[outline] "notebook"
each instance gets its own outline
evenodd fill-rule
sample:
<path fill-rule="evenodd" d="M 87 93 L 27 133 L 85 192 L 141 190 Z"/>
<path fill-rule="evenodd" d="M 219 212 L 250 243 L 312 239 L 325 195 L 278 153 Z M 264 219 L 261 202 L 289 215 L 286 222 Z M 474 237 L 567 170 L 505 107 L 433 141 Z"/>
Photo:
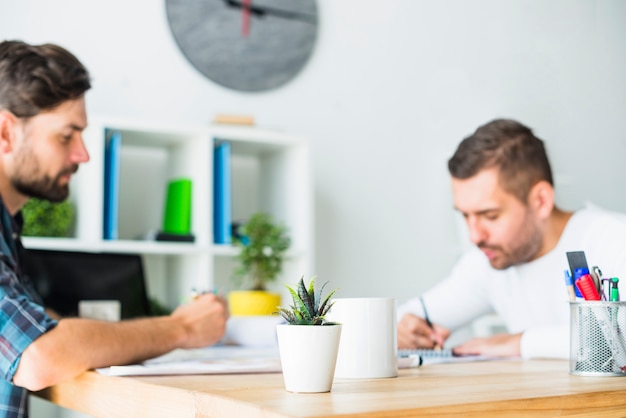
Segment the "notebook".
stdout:
<path fill-rule="evenodd" d="M 451 348 L 433 349 L 419 348 L 421 349 L 398 349 L 398 359 L 404 358 L 417 357 L 421 358 L 421 364 L 447 363 L 490 360 L 503 359 L 484 355 L 456 355 Z"/>
<path fill-rule="evenodd" d="M 413 355 L 419 355 L 423 358 L 449 358 L 455 356 L 451 348 L 433 349 L 422 348 L 420 349 L 398 349 L 398 357 L 409 357 Z"/>

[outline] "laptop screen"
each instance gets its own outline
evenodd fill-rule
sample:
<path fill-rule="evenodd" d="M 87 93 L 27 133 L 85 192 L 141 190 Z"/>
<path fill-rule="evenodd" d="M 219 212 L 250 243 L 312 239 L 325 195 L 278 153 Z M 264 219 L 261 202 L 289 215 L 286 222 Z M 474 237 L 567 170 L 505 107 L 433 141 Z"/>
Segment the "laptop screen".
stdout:
<path fill-rule="evenodd" d="M 68 251 L 40 250 L 26 250 L 25 269 L 43 299 L 45 306 L 54 310 L 63 316 L 78 316 L 78 305 L 80 300 L 119 300 L 121 304 L 121 319 L 150 316 L 150 306 L 147 295 L 142 258 L 138 254 L 95 253 Z"/>

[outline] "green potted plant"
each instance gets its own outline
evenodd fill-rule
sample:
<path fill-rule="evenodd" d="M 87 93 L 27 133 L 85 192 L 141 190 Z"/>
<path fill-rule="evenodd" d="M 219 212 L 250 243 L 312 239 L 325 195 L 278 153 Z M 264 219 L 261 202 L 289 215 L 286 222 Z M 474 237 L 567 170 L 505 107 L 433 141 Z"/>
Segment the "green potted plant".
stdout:
<path fill-rule="evenodd" d="M 238 229 L 234 242 L 240 249 L 237 258 L 239 264 L 234 273 L 235 281 L 240 288 L 246 288 L 246 290 L 232 290 L 228 295 L 231 314 L 237 316 L 264 315 L 271 315 L 280 303 L 280 293 L 270 292 L 267 287 L 268 283 L 275 281 L 282 268 L 286 252 L 290 245 L 290 241 L 286 227 L 274 221 L 270 214 L 259 212 L 251 216 L 249 220 Z"/>
<path fill-rule="evenodd" d="M 316 291 L 314 277 L 310 280 L 308 288 L 301 277 L 296 289 L 287 286 L 294 303 L 289 307 L 277 306 L 278 312 L 287 323 L 276 326 L 279 351 L 285 387 L 287 391 L 308 393 L 321 392 L 329 392 L 332 386 L 337 358 L 341 332 L 341 324 L 327 321 L 326 316 L 333 303 L 330 299 L 337 290 L 332 291 L 323 299 L 323 292 L 326 282 Z"/>
<path fill-rule="evenodd" d="M 32 198 L 22 207 L 22 214 L 24 221 L 22 235 L 26 236 L 49 237 L 67 237 L 71 228 L 74 217 L 74 209 L 69 200 L 55 203 L 42 199 Z"/>

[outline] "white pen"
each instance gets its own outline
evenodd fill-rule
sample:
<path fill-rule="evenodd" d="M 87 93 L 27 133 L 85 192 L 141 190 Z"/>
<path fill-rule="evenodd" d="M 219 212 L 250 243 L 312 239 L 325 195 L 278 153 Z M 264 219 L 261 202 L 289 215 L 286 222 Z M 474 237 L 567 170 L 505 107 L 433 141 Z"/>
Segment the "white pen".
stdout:
<path fill-rule="evenodd" d="M 602 272 L 598 266 L 593 266 L 591 270 L 591 275 L 593 279 L 596 288 L 601 295 L 602 300 L 606 300 L 606 299 L 603 287 L 602 278 Z"/>

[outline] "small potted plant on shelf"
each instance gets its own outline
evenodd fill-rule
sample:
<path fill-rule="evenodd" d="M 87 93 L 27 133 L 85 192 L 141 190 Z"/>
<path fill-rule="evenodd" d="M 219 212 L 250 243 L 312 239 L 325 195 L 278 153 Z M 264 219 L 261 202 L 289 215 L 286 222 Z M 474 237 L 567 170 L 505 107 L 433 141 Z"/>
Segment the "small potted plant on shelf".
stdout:
<path fill-rule="evenodd" d="M 22 235 L 26 236 L 47 237 L 65 237 L 69 236 L 70 231 L 74 217 L 74 208 L 69 200 L 55 203 L 43 199 L 31 198 L 22 209 L 22 214 L 24 221 Z"/>
<path fill-rule="evenodd" d="M 332 291 L 322 300 L 322 295 L 326 282 L 316 291 L 314 277 L 310 281 L 308 288 L 301 277 L 296 290 L 287 286 L 292 297 L 293 303 L 290 307 L 277 306 L 278 312 L 287 323 L 277 325 L 277 333 L 279 350 L 284 382 L 287 391 L 308 393 L 321 392 L 329 392 L 332 386 L 339 346 L 342 325 L 327 321 L 326 316 L 332 305 L 330 298 L 335 294 L 336 290 Z"/>
<path fill-rule="evenodd" d="M 274 221 L 270 214 L 259 212 L 251 216 L 249 220 L 236 231 L 234 242 L 240 249 L 237 259 L 239 265 L 233 274 L 238 287 L 244 287 L 249 290 L 233 290 L 228 294 L 230 313 L 236 316 L 271 315 L 275 310 L 276 306 L 280 304 L 280 294 L 268 290 L 267 285 L 276 279 L 282 269 L 285 253 L 291 244 L 286 227 Z"/>

